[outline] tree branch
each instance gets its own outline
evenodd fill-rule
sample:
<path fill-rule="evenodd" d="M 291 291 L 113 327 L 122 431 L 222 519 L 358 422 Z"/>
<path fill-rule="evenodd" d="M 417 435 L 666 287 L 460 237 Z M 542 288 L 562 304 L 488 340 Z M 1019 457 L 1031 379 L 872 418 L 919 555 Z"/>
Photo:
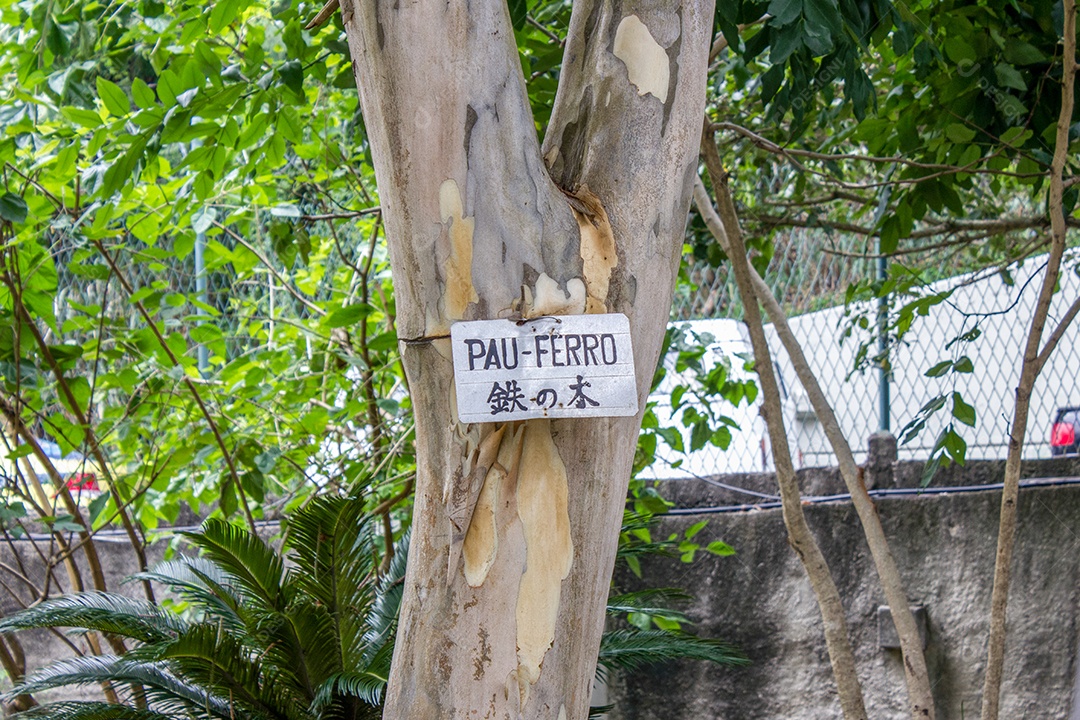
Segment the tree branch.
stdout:
<path fill-rule="evenodd" d="M 1074 89 L 1077 66 L 1076 53 L 1076 0 L 1063 0 L 1064 20 L 1061 105 L 1057 126 L 1053 159 L 1051 166 L 1048 205 L 1052 228 L 1052 242 L 1045 276 L 1031 321 L 1023 357 L 1019 382 L 1015 391 L 1016 399 L 1003 485 L 990 617 L 990 628 L 981 715 L 982 720 L 998 720 L 1004 663 L 1008 594 L 1011 578 L 1011 568 L 1017 524 L 1017 509 L 1022 452 L 1026 434 L 1031 394 L 1040 370 L 1059 339 L 1053 336 L 1044 349 L 1045 356 L 1040 353 L 1041 338 L 1058 278 L 1067 238 L 1067 224 L 1063 205 L 1064 171 L 1068 161 L 1070 128 L 1074 105 Z"/>
<path fill-rule="evenodd" d="M 800 493 L 789 449 L 779 392 L 756 295 L 753 288 L 745 246 L 737 224 L 726 226 L 715 211 L 700 178 L 695 178 L 694 199 L 709 229 L 720 241 L 729 257 L 743 303 L 746 323 L 750 335 L 763 404 L 761 412 L 766 422 L 781 497 L 783 518 L 789 534 L 789 541 L 804 566 L 816 597 L 824 626 L 826 642 L 844 716 L 847 720 L 865 719 L 867 715 L 849 638 L 842 602 L 826 561 L 807 525 L 800 498 Z M 701 140 L 706 169 L 715 188 L 726 183 L 727 178 L 710 135 L 706 133 Z"/>

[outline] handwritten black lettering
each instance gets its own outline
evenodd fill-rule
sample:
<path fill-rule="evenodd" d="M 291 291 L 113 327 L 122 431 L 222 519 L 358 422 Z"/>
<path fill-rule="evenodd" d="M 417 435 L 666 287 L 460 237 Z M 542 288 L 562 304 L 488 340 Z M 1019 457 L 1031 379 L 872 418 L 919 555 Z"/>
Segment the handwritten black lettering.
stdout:
<path fill-rule="evenodd" d="M 600 364 L 596 356 L 596 351 L 599 347 L 599 338 L 593 334 L 586 334 L 581 336 L 583 344 L 583 353 L 585 357 L 585 365 L 589 366 L 591 357 L 591 364 L 596 366 Z"/>
<path fill-rule="evenodd" d="M 613 334 L 604 334 L 600 336 L 600 347 L 602 360 L 605 365 L 614 365 L 617 361 L 617 345 Z M 610 343 L 610 357 L 609 359 L 608 346 Z"/>
<path fill-rule="evenodd" d="M 469 358 L 469 370 L 475 370 L 475 361 L 485 357 L 484 341 L 476 339 L 465 339 Z"/>
<path fill-rule="evenodd" d="M 519 362 L 517 338 L 510 338 L 510 342 L 513 352 L 513 362 L 511 365 L 507 351 L 507 338 L 502 338 L 501 342 L 502 358 L 502 362 L 505 369 L 517 369 Z"/>
<path fill-rule="evenodd" d="M 581 365 L 582 362 L 578 355 L 578 351 L 581 347 L 581 336 L 577 334 L 565 335 L 565 346 L 567 357 L 567 365 Z"/>
<path fill-rule="evenodd" d="M 546 335 L 537 335 L 534 339 L 534 346 L 536 354 L 536 365 L 539 369 L 543 367 L 542 360 L 542 356 L 549 353 L 549 351 L 541 348 L 542 342 L 550 340 L 550 337 Z"/>

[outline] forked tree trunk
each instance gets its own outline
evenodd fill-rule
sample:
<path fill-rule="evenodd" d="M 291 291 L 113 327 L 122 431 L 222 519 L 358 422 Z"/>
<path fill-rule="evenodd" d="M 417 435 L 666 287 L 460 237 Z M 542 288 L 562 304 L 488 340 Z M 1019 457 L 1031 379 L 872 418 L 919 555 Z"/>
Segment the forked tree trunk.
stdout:
<path fill-rule="evenodd" d="M 620 311 L 630 318 L 639 396 L 644 405 L 669 311 L 694 175 L 703 109 L 713 3 L 677 0 L 575 3 L 556 103 L 543 148 L 538 142 L 505 0 L 341 1 L 391 249 L 401 346 L 417 420 L 418 471 L 412 545 L 385 716 L 396 720 L 438 718 L 585 718 L 640 417 L 461 425 L 456 420 L 448 332 L 454 320 Z"/>

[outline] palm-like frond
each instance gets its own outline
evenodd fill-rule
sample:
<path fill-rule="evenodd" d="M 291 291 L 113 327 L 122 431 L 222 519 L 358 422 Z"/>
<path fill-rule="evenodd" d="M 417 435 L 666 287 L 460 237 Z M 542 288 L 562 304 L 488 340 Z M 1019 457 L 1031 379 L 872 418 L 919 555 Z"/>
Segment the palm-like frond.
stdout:
<path fill-rule="evenodd" d="M 597 720 L 603 717 L 614 709 L 615 705 L 606 705 L 604 706 L 593 706 L 589 708 L 588 720 Z"/>
<path fill-rule="evenodd" d="M 640 613 L 661 617 L 683 623 L 692 622 L 683 612 L 669 608 L 670 604 L 684 603 L 693 599 L 691 595 L 680 589 L 674 588 L 652 588 L 609 597 L 607 605 L 607 614 L 634 613 Z"/>
<path fill-rule="evenodd" d="M 404 580 L 408 551 L 411 539 L 411 532 L 407 530 L 399 541 L 395 554 L 386 572 L 379 581 L 375 598 L 366 621 L 367 629 L 364 638 L 367 648 L 363 657 L 363 664 L 371 664 L 375 653 L 388 644 L 392 647 L 404 589 Z"/>
<path fill-rule="evenodd" d="M 185 633 L 166 645 L 154 648 L 156 659 L 164 663 L 187 682 L 205 689 L 208 694 L 227 699 L 235 707 L 234 717 L 263 717 L 281 720 L 304 717 L 302 709 L 308 703 L 296 697 L 290 683 L 280 681 L 273 669 L 266 673 L 260 660 L 236 638 L 217 626 L 198 624 L 190 627 Z M 142 653 L 147 649 L 139 649 L 128 652 L 128 656 Z"/>
<path fill-rule="evenodd" d="M 71 627 L 116 634 L 144 643 L 155 643 L 170 639 L 183 631 L 187 625 L 179 617 L 151 603 L 116 594 L 99 592 L 85 592 L 65 595 L 43 601 L 0 621 L 0 632 L 21 629 L 52 627 Z"/>
<path fill-rule="evenodd" d="M 363 500 L 358 498 L 324 497 L 315 500 L 290 519 L 285 547 L 295 564 L 289 573 L 289 583 L 295 583 L 298 593 L 326 609 L 337 640 L 335 665 L 330 673 L 323 672 L 330 667 L 312 668 L 312 675 L 321 683 L 334 673 L 353 670 L 365 666 L 378 648 L 372 649 L 369 640 L 368 616 L 376 595 L 376 571 L 371 532 L 363 510 Z"/>
<path fill-rule="evenodd" d="M 162 562 L 149 571 L 138 573 L 127 578 L 125 582 L 148 580 L 165 585 L 200 611 L 206 620 L 224 623 L 230 630 L 242 632 L 245 626 L 244 618 L 245 614 L 241 596 L 231 585 L 228 578 L 216 564 L 202 557 L 185 557 L 180 559 Z"/>
<path fill-rule="evenodd" d="M 330 496 L 317 498 L 293 516 L 288 523 L 286 548 L 296 565 L 294 575 L 296 581 L 306 594 L 330 608 L 334 614 L 346 611 L 348 602 L 354 600 L 358 589 L 367 590 L 365 600 L 370 598 L 375 567 L 371 547 L 371 533 L 363 513 L 362 499 Z"/>
<path fill-rule="evenodd" d="M 242 593 L 245 601 L 252 610 L 282 610 L 288 601 L 283 589 L 284 560 L 260 538 L 244 529 L 218 519 L 211 519 L 206 522 L 200 532 L 182 533 L 186 538 L 204 551 L 209 559 L 234 581 L 233 586 Z"/>
<path fill-rule="evenodd" d="M 329 706 L 334 699 L 343 696 L 355 697 L 372 706 L 378 706 L 387 681 L 387 677 L 370 672 L 361 672 L 350 671 L 335 674 L 319 687 L 312 707 L 317 711 Z"/>
<path fill-rule="evenodd" d="M 67 701 L 65 702 L 56 702 L 32 708 L 12 716 L 20 720 L 176 720 L 175 716 L 154 711 L 135 708 L 120 704 L 86 701 Z"/>
<path fill-rule="evenodd" d="M 98 685 L 104 682 L 139 685 L 153 708 L 161 713 L 188 712 L 184 717 L 233 719 L 234 715 L 228 702 L 207 692 L 202 688 L 176 676 L 168 666 L 162 663 L 132 660 L 129 653 L 123 657 L 107 655 L 70 658 L 58 661 L 34 671 L 21 683 L 3 696 L 7 700 L 19 694 L 31 694 L 51 689 L 69 686 Z"/>
<path fill-rule="evenodd" d="M 599 677 L 603 678 L 605 671 L 616 669 L 633 669 L 641 666 L 674 659 L 692 659 L 705 660 L 724 665 L 744 665 L 749 662 L 745 656 L 733 646 L 718 640 L 703 638 L 680 631 L 620 629 L 604 633 L 601 643 L 597 671 Z"/>

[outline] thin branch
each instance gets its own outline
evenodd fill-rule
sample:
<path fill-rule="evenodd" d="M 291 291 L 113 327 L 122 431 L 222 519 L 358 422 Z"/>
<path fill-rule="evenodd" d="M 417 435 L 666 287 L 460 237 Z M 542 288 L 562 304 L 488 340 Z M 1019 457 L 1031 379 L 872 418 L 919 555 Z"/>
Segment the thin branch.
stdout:
<path fill-rule="evenodd" d="M 1080 296 L 1077 296 L 1055 328 L 1053 332 L 1044 345 L 1038 357 L 1037 362 L 1038 372 L 1040 372 L 1074 319 L 1080 310 Z"/>
<path fill-rule="evenodd" d="M 261 263 L 284 288 L 291 295 L 308 309 L 319 316 L 326 315 L 326 310 L 306 298 L 294 289 L 288 281 L 280 275 L 269 260 L 243 237 L 225 225 L 215 220 L 214 225 L 226 233 L 235 241 L 254 254 Z"/>
<path fill-rule="evenodd" d="M 301 215 L 299 219 L 307 221 L 326 221 L 348 219 L 353 219 L 373 214 L 380 215 L 382 211 L 380 206 L 376 206 L 357 211 L 306 215 Z"/>
<path fill-rule="evenodd" d="M 694 199 L 711 231 L 727 249 L 743 304 L 764 404 L 761 411 L 767 426 L 782 503 L 782 512 L 790 543 L 804 567 L 816 598 L 823 622 L 825 638 L 844 718 L 848 720 L 866 720 L 867 714 L 849 637 L 843 605 L 827 563 L 807 524 L 800 498 L 800 492 L 789 450 L 779 391 L 757 299 L 751 283 L 746 249 L 737 224 L 729 232 L 717 217 L 701 179 L 695 178 Z M 727 182 L 727 174 L 723 169 L 710 133 L 706 131 L 702 144 L 707 170 L 715 186 Z"/>
<path fill-rule="evenodd" d="M 1054 153 L 1051 165 L 1048 204 L 1052 227 L 1052 242 L 1043 283 L 1031 319 L 1018 383 L 1003 484 L 989 623 L 990 629 L 982 701 L 981 720 L 999 720 L 1004 660 L 1008 598 L 1016 531 L 1021 457 L 1026 436 L 1031 394 L 1040 370 L 1059 339 L 1053 336 L 1040 353 L 1040 342 L 1059 275 L 1060 267 L 1066 244 L 1068 227 L 1064 210 L 1064 173 L 1069 157 L 1069 136 L 1074 105 L 1074 88 L 1077 69 L 1076 22 L 1076 0 L 1063 0 L 1063 50 L 1060 111 L 1056 126 Z"/>
<path fill-rule="evenodd" d="M 211 431 L 227 465 L 248 524 L 253 533 L 257 533 L 257 527 L 248 504 L 246 492 L 242 486 L 232 453 L 227 448 L 217 423 L 205 404 L 196 385 L 185 372 L 184 381 Z M 134 304 L 174 367 L 183 367 L 141 301 L 134 302 Z M 111 254 L 105 249 L 100 240 L 95 240 L 94 244 L 130 296 L 134 296 L 134 289 L 125 276 L 120 270 Z"/>

